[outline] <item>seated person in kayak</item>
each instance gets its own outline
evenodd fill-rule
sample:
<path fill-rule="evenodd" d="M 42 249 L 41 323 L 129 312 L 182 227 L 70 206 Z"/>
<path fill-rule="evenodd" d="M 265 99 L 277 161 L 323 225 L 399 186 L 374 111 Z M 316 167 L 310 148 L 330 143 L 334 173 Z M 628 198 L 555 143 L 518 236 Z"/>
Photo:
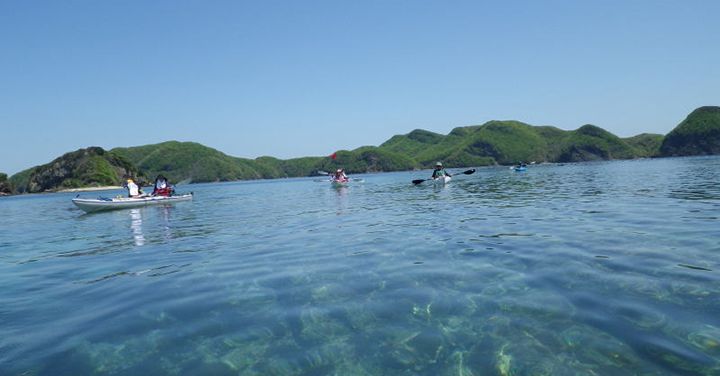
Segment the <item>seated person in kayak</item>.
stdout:
<path fill-rule="evenodd" d="M 437 162 L 434 169 L 431 177 L 433 180 L 446 176 L 451 177 L 452 175 L 445 171 L 441 162 Z"/>
<path fill-rule="evenodd" d="M 133 180 L 132 178 L 128 178 L 126 183 L 126 187 L 128 190 L 128 197 L 133 198 L 138 198 L 147 196 L 145 194 L 138 186 Z"/>
<path fill-rule="evenodd" d="M 333 181 L 342 182 L 347 182 L 348 180 L 348 178 L 344 172 L 344 169 L 337 169 L 333 177 Z"/>
<path fill-rule="evenodd" d="M 174 188 L 168 183 L 166 178 L 162 175 L 158 175 L 155 180 L 154 189 L 151 196 L 163 196 L 170 197 L 174 192 Z"/>

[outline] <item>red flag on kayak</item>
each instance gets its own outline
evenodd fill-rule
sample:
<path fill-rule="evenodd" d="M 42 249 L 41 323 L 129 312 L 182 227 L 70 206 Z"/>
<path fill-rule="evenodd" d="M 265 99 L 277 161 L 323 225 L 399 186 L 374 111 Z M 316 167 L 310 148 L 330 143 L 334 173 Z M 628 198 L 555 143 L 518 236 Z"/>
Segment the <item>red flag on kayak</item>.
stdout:
<path fill-rule="evenodd" d="M 334 160 L 335 160 L 337 156 L 337 153 L 336 152 L 332 153 L 329 157 Z"/>

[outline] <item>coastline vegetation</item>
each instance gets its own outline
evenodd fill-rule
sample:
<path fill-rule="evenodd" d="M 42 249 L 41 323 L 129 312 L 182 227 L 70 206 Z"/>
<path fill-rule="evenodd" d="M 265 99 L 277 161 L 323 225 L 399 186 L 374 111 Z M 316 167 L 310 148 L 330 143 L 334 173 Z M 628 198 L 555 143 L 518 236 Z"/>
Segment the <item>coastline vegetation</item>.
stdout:
<path fill-rule="evenodd" d="M 124 177 L 132 177 L 142 182 L 148 178 L 131 162 L 121 156 L 98 147 L 90 147 L 65 154 L 47 164 L 31 168 L 14 175 L 10 179 L 16 193 L 33 193 L 89 187 L 114 186 L 122 185 Z"/>
<path fill-rule="evenodd" d="M 695 110 L 682 122 L 664 138 L 660 147 L 660 156 L 674 156 L 707 155 L 720 154 L 720 107 L 712 106 L 705 106 Z"/>
<path fill-rule="evenodd" d="M 12 193 L 13 189 L 11 184 L 6 173 L 0 173 L 0 195 L 8 195 Z"/>
<path fill-rule="evenodd" d="M 446 167 L 465 167 L 514 164 L 520 161 L 560 163 L 654 157 L 720 154 L 720 107 L 699 107 L 666 136 L 646 133 L 627 138 L 621 138 L 597 126 L 588 124 L 570 132 L 551 126 L 534 126 L 517 121 L 490 121 L 484 124 L 454 128 L 447 136 L 418 128 L 407 134 L 394 136 L 379 146 L 363 146 L 353 150 L 338 150 L 333 157 L 306 157 L 283 160 L 269 156 L 253 159 L 233 157 L 199 143 L 171 141 L 142 146 L 113 148 L 110 152 L 96 146 L 67 153 L 49 163 L 22 171 L 9 178 L 4 174 L 0 174 L 0 193 L 31 193 L 80 188 L 121 185 L 125 176 L 131 176 L 143 183 L 150 177 L 162 174 L 176 183 L 192 183 L 311 176 L 317 175 L 319 171 L 330 171 L 342 167 L 349 173 L 396 171 L 431 168 L 436 161 L 443 161 Z"/>

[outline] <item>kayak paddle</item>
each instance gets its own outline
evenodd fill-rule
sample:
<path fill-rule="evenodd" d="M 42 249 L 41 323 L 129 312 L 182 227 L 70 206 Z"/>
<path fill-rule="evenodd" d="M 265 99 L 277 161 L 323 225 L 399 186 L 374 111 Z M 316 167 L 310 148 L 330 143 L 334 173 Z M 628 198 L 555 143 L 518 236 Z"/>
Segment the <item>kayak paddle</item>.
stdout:
<path fill-rule="evenodd" d="M 469 175 L 474 173 L 477 170 L 473 169 L 468 170 L 464 171 L 462 173 L 458 173 L 455 175 L 462 174 Z M 417 185 L 427 180 L 433 180 L 431 179 L 415 179 L 417 180 L 412 180 L 412 183 L 416 185 Z"/>

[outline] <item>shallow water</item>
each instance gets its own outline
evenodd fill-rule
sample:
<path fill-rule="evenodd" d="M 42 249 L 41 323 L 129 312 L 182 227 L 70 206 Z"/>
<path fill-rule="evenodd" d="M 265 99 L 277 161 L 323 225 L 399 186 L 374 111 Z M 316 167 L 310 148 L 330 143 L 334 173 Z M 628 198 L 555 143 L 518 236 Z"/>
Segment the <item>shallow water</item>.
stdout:
<path fill-rule="evenodd" d="M 479 168 L 475 174 L 458 176 L 445 187 L 409 183 L 430 172 L 373 174 L 340 190 L 310 178 L 181 186 L 179 191 L 195 191 L 193 202 L 85 215 L 69 202 L 75 194 L 28 195 L 0 199 L 0 375 L 436 375 L 719 375 L 720 363 L 720 157 L 705 157 L 533 166 L 521 174 L 505 168 Z M 84 197 L 115 195 L 119 192 L 83 193 Z"/>

